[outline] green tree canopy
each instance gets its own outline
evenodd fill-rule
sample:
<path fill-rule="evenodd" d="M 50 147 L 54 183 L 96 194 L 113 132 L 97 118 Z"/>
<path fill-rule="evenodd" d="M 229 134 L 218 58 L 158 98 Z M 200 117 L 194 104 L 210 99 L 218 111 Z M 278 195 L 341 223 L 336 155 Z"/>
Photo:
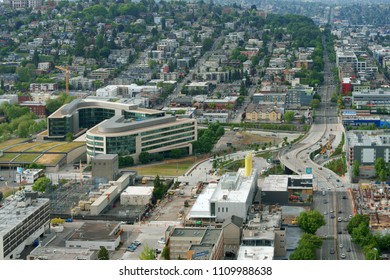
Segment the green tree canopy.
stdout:
<path fill-rule="evenodd" d="M 109 260 L 109 253 L 107 249 L 103 246 L 100 246 L 100 250 L 99 250 L 97 258 L 99 259 L 97 260 Z"/>
<path fill-rule="evenodd" d="M 139 257 L 140 260 L 155 260 L 156 258 L 156 254 L 155 250 L 151 248 L 146 244 L 144 247 L 144 249 L 141 253 Z"/>
<path fill-rule="evenodd" d="M 41 192 L 45 192 L 51 185 L 51 180 L 49 178 L 45 177 L 42 177 L 37 179 L 32 187 L 33 192 L 34 191 Z"/>
<path fill-rule="evenodd" d="M 299 246 L 306 247 L 310 248 L 315 249 L 321 248 L 322 244 L 322 239 L 319 237 L 313 234 L 309 234 L 305 233 L 306 234 L 303 234 L 299 242 Z"/>
<path fill-rule="evenodd" d="M 294 117 L 295 113 L 292 111 L 286 111 L 284 115 L 284 119 L 287 123 L 291 123 L 294 119 Z"/>
<path fill-rule="evenodd" d="M 320 100 L 316 99 L 313 99 L 310 104 L 313 109 L 314 109 L 318 108 L 320 104 Z"/>
<path fill-rule="evenodd" d="M 164 260 L 170 260 L 170 256 L 169 247 L 167 246 L 165 246 L 162 251 L 161 256 Z"/>
<path fill-rule="evenodd" d="M 358 161 L 356 159 L 353 163 L 352 167 L 352 171 L 353 177 L 358 177 L 360 174 L 360 165 Z"/>
<path fill-rule="evenodd" d="M 315 260 L 315 250 L 314 252 L 311 248 L 299 247 L 301 248 L 297 248 L 290 256 L 289 259 L 292 260 Z"/>
<path fill-rule="evenodd" d="M 305 233 L 314 234 L 317 230 L 319 228 L 324 225 L 325 225 L 325 220 L 323 216 L 319 211 L 315 210 L 311 211 L 309 211 L 301 212 L 298 218 L 298 225 Z"/>
<path fill-rule="evenodd" d="M 386 164 L 384 158 L 380 157 L 376 159 L 374 164 L 375 170 L 376 175 L 379 176 L 381 172 L 381 171 L 386 169 Z"/>

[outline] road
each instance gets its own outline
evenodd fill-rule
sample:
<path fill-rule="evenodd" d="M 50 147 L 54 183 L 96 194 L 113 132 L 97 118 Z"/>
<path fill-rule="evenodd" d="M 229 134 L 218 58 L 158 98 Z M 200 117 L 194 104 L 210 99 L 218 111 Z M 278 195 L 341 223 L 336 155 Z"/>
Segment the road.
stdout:
<path fill-rule="evenodd" d="M 282 163 L 297 174 L 302 174 L 306 173 L 306 168 L 312 168 L 314 192 L 313 199 L 313 208 L 317 210 L 324 215 L 326 224 L 317 231 L 317 235 L 323 238 L 324 242 L 322 247 L 318 254 L 318 258 L 326 260 L 333 259 L 364 259 L 361 249 L 356 246 L 352 243 L 350 235 L 346 232 L 346 226 L 352 214 L 351 199 L 347 190 L 350 185 L 349 176 L 341 177 L 310 159 L 310 153 L 319 148 L 321 144 L 325 144 L 330 134 L 336 135 L 333 144 L 333 149 L 340 143 L 344 129 L 339 120 L 336 105 L 331 104 L 331 97 L 334 92 L 335 88 L 333 76 L 333 64 L 329 62 L 326 50 L 324 56 L 324 84 L 318 88 L 317 92 L 320 94 L 322 102 L 315 112 L 315 119 L 310 130 L 303 140 L 295 144 L 291 147 L 286 147 L 280 151 L 279 156 Z"/>

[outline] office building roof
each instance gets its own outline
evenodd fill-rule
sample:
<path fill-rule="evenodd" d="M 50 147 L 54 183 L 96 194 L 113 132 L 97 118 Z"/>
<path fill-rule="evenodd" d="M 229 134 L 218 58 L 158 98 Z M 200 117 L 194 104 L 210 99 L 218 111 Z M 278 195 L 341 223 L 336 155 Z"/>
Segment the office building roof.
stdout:
<path fill-rule="evenodd" d="M 49 203 L 49 199 L 43 198 L 30 198 L 25 196 L 25 192 L 18 191 L 14 196 L 5 200 L 2 207 L 0 207 L 0 236 L 5 234 L 9 232 L 13 228 L 20 224 L 37 210 L 45 204 Z"/>
<path fill-rule="evenodd" d="M 272 260 L 274 256 L 274 247 L 272 246 L 240 246 L 240 248 L 237 255 L 237 260 Z"/>
<path fill-rule="evenodd" d="M 358 130 L 360 131 L 347 131 L 347 134 L 348 144 L 350 147 L 357 146 L 390 146 L 390 131 L 388 130 L 380 130 L 362 131 Z"/>
<path fill-rule="evenodd" d="M 86 222 L 69 237 L 68 241 L 98 241 L 103 240 L 110 241 L 114 241 L 118 238 L 113 234 L 114 229 L 118 227 L 118 223 L 114 221 L 110 222 L 97 223 L 93 222 Z"/>

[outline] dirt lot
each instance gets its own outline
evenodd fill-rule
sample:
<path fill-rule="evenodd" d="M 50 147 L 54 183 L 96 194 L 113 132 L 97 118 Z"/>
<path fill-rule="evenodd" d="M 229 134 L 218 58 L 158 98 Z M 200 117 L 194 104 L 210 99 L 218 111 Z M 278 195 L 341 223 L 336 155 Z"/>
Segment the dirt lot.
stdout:
<path fill-rule="evenodd" d="M 7 195 L 12 194 L 12 188 L 10 187 L 0 186 L 0 190 L 3 194 L 4 197 L 9 196 Z M 15 191 L 17 190 L 15 187 Z"/>
<path fill-rule="evenodd" d="M 237 150 L 242 150 L 246 149 L 250 145 L 257 144 L 261 147 L 265 143 L 270 143 L 270 142 L 274 145 L 279 144 L 283 140 L 276 137 L 269 136 L 265 136 L 257 135 L 246 132 L 226 131 L 224 137 L 223 135 L 214 148 L 215 152 L 227 150 L 235 148 Z"/>

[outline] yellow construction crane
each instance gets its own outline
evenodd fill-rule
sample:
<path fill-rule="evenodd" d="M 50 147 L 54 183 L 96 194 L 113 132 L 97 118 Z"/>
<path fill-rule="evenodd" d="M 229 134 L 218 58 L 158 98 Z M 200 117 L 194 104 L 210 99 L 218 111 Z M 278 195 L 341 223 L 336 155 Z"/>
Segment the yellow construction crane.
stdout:
<path fill-rule="evenodd" d="M 66 95 L 68 95 L 69 91 L 69 75 L 70 69 L 69 71 L 68 66 L 67 64 L 65 68 L 60 66 L 56 66 L 54 67 L 64 72 L 65 73 L 65 77 L 66 91 Z"/>

